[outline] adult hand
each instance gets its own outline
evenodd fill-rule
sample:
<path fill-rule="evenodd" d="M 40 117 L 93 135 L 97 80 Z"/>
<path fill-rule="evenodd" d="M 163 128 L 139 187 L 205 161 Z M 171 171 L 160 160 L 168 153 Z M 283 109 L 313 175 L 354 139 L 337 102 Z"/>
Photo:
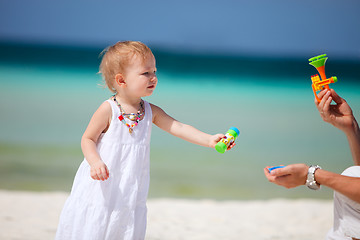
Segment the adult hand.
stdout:
<path fill-rule="evenodd" d="M 345 100 L 338 95 L 333 89 L 327 90 L 325 89 L 318 94 L 319 98 L 321 99 L 320 104 L 315 98 L 315 104 L 319 112 L 321 117 L 324 121 L 329 123 L 336 127 L 345 132 L 353 130 L 354 117 L 352 111 L 352 110 Z M 337 104 L 331 105 L 332 99 Z"/>
<path fill-rule="evenodd" d="M 275 169 L 270 172 L 269 171 L 269 166 L 265 168 L 264 169 L 264 173 L 268 180 L 271 182 L 284 187 L 288 188 L 292 188 L 296 187 L 300 185 L 304 185 L 306 182 L 308 170 L 308 166 L 304 164 L 292 164 L 283 168 L 279 168 Z"/>

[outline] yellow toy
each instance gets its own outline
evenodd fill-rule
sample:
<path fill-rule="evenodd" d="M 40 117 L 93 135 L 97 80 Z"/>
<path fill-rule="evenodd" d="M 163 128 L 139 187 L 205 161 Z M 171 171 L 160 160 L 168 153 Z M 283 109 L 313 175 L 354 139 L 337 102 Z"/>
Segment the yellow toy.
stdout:
<path fill-rule="evenodd" d="M 309 64 L 315 67 L 318 71 L 321 77 L 321 80 L 318 74 L 311 76 L 312 84 L 312 88 L 315 96 L 318 102 L 322 101 L 317 97 L 317 92 L 322 90 L 325 89 L 330 89 L 328 85 L 331 83 L 333 83 L 337 82 L 337 77 L 335 76 L 332 77 L 327 79 L 325 73 L 325 63 L 328 58 L 327 56 L 326 58 L 326 54 L 323 54 L 309 59 L 310 63 Z"/>

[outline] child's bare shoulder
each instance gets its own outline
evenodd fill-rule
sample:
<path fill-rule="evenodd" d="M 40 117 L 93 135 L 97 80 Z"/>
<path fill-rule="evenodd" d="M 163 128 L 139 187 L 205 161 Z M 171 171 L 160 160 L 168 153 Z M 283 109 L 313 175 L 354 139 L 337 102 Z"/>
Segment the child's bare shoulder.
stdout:
<path fill-rule="evenodd" d="M 112 114 L 112 111 L 110 103 L 108 101 L 104 101 L 99 107 L 96 111 L 96 112 L 100 112 L 98 113 L 109 115 L 107 114 Z"/>
<path fill-rule="evenodd" d="M 149 103 L 151 107 L 152 111 L 156 111 L 160 109 L 161 109 L 161 108 L 154 104 L 150 103 Z"/>
<path fill-rule="evenodd" d="M 161 114 L 165 113 L 164 112 L 163 109 L 158 106 L 151 103 L 148 104 L 150 104 L 153 115 L 154 116 Z"/>
<path fill-rule="evenodd" d="M 97 120 L 98 121 L 104 121 L 108 122 L 111 119 L 112 115 L 112 111 L 110 103 L 107 100 L 100 105 L 93 115 L 93 119 Z"/>
<path fill-rule="evenodd" d="M 153 121 L 155 123 L 157 117 L 162 114 L 163 110 L 158 106 L 151 103 L 149 103 L 152 111 Z"/>

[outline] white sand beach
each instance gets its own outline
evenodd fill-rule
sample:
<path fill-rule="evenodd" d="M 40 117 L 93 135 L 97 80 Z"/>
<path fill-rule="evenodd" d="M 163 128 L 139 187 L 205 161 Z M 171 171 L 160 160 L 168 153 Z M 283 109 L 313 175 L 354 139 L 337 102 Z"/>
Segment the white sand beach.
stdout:
<path fill-rule="evenodd" d="M 331 226 L 333 218 L 332 201 L 328 200 L 312 200 L 308 199 L 294 200 L 278 199 L 262 201 L 226 201 L 171 199 L 148 199 L 148 217 L 147 240 L 216 240 L 263 239 L 286 240 L 306 239 L 308 240 L 323 239 Z M 68 193 L 52 192 L 21 192 L 0 190 L 0 240 L 46 240 L 53 239 L 56 231 L 59 215 Z"/>

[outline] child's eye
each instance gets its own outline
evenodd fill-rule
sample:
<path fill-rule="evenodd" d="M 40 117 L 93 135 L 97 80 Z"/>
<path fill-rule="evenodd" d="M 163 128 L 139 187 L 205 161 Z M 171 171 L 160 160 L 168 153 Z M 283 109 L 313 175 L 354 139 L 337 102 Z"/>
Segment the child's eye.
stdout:
<path fill-rule="evenodd" d="M 150 71 L 152 72 L 146 71 L 148 72 L 144 72 L 140 75 L 149 76 L 147 75 L 151 75 L 154 74 L 155 76 L 157 71 L 156 70 L 154 71 Z"/>

